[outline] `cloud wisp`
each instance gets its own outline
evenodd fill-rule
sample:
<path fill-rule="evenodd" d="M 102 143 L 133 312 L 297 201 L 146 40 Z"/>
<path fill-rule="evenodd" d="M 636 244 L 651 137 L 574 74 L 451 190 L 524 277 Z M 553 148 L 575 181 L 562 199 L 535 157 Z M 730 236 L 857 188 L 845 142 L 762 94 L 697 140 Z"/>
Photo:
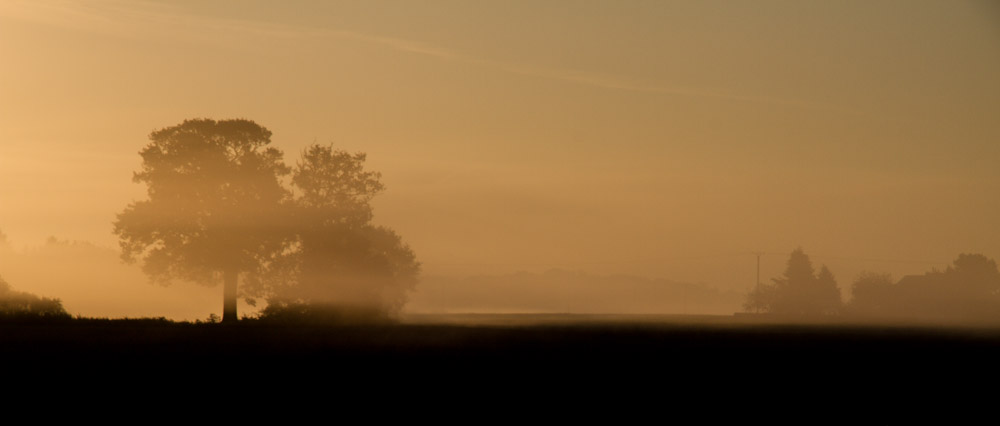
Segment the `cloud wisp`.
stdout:
<path fill-rule="evenodd" d="M 47 1 L 9 0 L 0 3 L 0 19 L 10 19 L 123 37 L 152 37 L 206 44 L 222 44 L 232 48 L 248 48 L 247 38 L 282 39 L 338 39 L 367 43 L 402 52 L 436 58 L 440 60 L 480 66 L 500 70 L 507 73 L 569 83 L 601 89 L 650 94 L 706 98 L 776 105 L 803 109 L 822 110 L 851 114 L 855 112 L 825 104 L 786 98 L 740 94 L 732 91 L 687 85 L 666 85 L 637 81 L 632 79 L 580 70 L 549 67 L 493 60 L 418 41 L 345 30 L 295 26 L 261 21 L 204 16 L 187 13 L 176 6 L 148 1 L 107 0 L 83 3 L 58 0 Z"/>

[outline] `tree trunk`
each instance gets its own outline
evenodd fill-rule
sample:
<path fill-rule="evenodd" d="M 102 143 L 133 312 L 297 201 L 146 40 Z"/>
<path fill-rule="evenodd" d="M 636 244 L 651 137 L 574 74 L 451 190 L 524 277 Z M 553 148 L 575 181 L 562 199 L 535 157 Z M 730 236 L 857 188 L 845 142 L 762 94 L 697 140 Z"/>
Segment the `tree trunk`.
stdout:
<path fill-rule="evenodd" d="M 237 313 L 237 297 L 238 275 L 238 271 L 234 269 L 224 271 L 224 298 L 223 323 L 234 323 L 238 320 Z"/>

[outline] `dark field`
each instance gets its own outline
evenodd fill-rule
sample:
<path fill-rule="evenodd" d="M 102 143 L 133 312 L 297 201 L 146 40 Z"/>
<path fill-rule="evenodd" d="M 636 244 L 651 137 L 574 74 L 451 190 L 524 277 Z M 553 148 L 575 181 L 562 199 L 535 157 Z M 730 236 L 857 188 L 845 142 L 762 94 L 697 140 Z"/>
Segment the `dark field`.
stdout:
<path fill-rule="evenodd" d="M 52 323 L 0 324 L 0 360 L 20 373 L 43 372 L 48 376 L 118 378 L 133 381 L 213 377 L 225 382 L 226 376 L 256 383 L 296 383 L 307 381 L 394 386 L 441 382 L 457 386 L 511 385 L 536 386 L 650 385 L 656 387 L 734 390 L 851 385 L 869 393 L 885 387 L 953 383 L 995 374 L 1000 356 L 1000 330 L 994 328 L 824 324 L 787 324 L 720 316 L 439 315 L 409 316 L 402 323 L 386 325 L 271 325 L 248 321 L 233 325 L 176 323 L 152 320 L 75 320 Z"/>

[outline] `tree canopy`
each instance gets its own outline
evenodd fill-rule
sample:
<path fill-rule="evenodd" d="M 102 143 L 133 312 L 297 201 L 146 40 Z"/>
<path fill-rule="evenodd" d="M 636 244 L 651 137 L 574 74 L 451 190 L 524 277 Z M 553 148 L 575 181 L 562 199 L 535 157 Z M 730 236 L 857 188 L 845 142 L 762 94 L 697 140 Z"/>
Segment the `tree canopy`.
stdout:
<path fill-rule="evenodd" d="M 398 312 L 405 302 L 407 293 L 416 283 L 419 267 L 413 252 L 392 229 L 370 224 L 373 216 L 370 200 L 384 189 L 379 173 L 364 170 L 365 154 L 351 154 L 325 146 L 313 145 L 306 149 L 292 173 L 292 182 L 296 196 L 294 200 L 294 238 L 288 250 L 269 276 L 254 284 L 261 289 L 256 293 L 269 295 L 270 306 L 291 306 L 302 303 L 353 310 L 372 308 L 379 312 L 391 314 Z"/>
<path fill-rule="evenodd" d="M 791 315 L 825 315 L 835 313 L 840 309 L 842 303 L 839 288 L 831 271 L 824 264 L 817 275 L 808 255 L 800 247 L 791 253 L 782 277 L 773 278 L 771 284 L 762 284 L 749 293 L 744 308 L 750 311 L 761 311 L 778 314 Z"/>
<path fill-rule="evenodd" d="M 868 271 L 863 271 L 856 279 L 852 285 L 851 298 L 849 305 L 851 311 L 868 314 L 882 312 L 890 307 L 885 304 L 891 302 L 891 297 L 893 282 L 891 274 L 885 273 L 879 273 Z"/>
<path fill-rule="evenodd" d="M 289 197 L 279 179 L 290 172 L 277 148 L 269 147 L 271 132 L 249 120 L 225 120 L 195 119 L 150 133 L 150 143 L 139 153 L 143 161 L 141 171 L 135 173 L 133 181 L 147 184 L 148 200 L 131 203 L 118 217 L 113 230 L 119 235 L 123 258 L 130 262 L 142 258 L 144 271 L 155 280 L 165 283 L 176 277 L 214 286 L 222 278 L 225 284 L 224 320 L 236 320 L 237 279 L 240 273 L 256 270 L 263 260 L 281 252 L 285 236 L 281 231 L 283 201 Z"/>
<path fill-rule="evenodd" d="M 143 161 L 141 170 L 134 175 L 134 182 L 147 184 L 148 200 L 131 203 L 116 219 L 113 230 L 119 236 L 123 259 L 130 262 L 141 260 L 145 272 L 156 281 L 166 283 L 179 278 L 209 285 L 224 283 L 223 321 L 235 320 L 238 294 L 253 302 L 258 297 L 294 299 L 304 303 L 327 298 L 346 304 L 373 303 L 386 310 L 397 310 L 416 279 L 419 267 L 412 252 L 391 229 L 372 225 L 371 198 L 384 189 L 378 173 L 364 170 L 365 154 L 351 154 L 318 144 L 307 148 L 294 170 L 284 163 L 282 151 L 270 146 L 271 131 L 251 121 L 196 119 L 150 133 L 150 142 L 140 153 Z M 292 173 L 291 188 L 283 183 L 283 178 Z"/>
<path fill-rule="evenodd" d="M 906 319 L 975 321 L 986 320 L 995 321 L 1000 318 L 1000 271 L 995 261 L 981 254 L 961 254 L 944 270 L 933 270 L 921 275 L 908 275 L 893 283 L 890 275 L 867 272 L 858 277 L 853 286 L 852 297 L 849 307 L 851 312 L 858 315 Z"/>

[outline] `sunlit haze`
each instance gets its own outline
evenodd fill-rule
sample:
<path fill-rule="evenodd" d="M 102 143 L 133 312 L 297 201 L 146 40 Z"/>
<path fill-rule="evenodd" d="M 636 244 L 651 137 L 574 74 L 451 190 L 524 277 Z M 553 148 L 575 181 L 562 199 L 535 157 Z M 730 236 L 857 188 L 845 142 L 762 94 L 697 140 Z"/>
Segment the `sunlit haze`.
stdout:
<path fill-rule="evenodd" d="M 863 271 L 890 273 L 895 278 L 946 268 L 962 252 L 1000 258 L 1000 4 L 987 1 L 593 1 L 74 1 L 0 0 L 0 227 L 10 247 L 0 247 L 0 275 L 16 289 L 62 299 L 69 313 L 99 316 L 160 316 L 191 320 L 219 312 L 222 290 L 182 282 L 166 287 L 150 284 L 138 267 L 122 265 L 112 224 L 127 205 L 146 198 L 146 186 L 132 181 L 151 132 L 194 119 L 249 119 L 273 132 L 271 142 L 292 166 L 311 143 L 367 154 L 365 168 L 380 172 L 385 191 L 372 199 L 375 224 L 390 227 L 409 245 L 423 269 L 406 311 L 453 312 L 493 308 L 508 311 L 723 313 L 739 309 L 743 295 L 755 285 L 758 252 L 762 283 L 783 273 L 790 253 L 801 246 L 817 266 L 828 265 L 848 301 L 852 282 Z M 483 297 L 447 293 L 463 285 L 499 286 L 496 276 L 533 284 L 498 307 L 482 305 Z M 545 285 L 571 286 L 586 281 L 590 299 L 544 304 Z M 660 288 L 637 298 L 674 297 L 671 302 L 627 301 L 611 277 L 625 275 L 630 290 Z"/>

